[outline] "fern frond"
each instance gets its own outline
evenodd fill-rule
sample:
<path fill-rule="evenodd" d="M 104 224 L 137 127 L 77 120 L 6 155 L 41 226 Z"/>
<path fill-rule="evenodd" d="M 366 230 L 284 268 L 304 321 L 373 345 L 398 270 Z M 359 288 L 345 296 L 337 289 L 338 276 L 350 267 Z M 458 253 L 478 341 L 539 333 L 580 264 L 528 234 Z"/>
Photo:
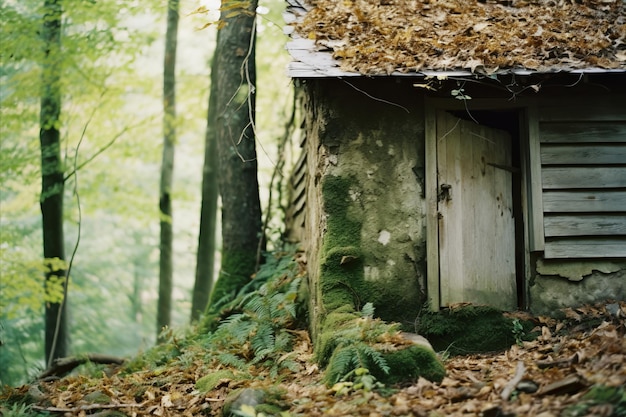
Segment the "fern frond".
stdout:
<path fill-rule="evenodd" d="M 381 370 L 385 374 L 389 374 L 390 368 L 382 354 L 371 346 L 364 343 L 359 345 L 359 349 L 362 355 L 368 358 L 367 362 L 369 366 L 364 367 L 370 370 L 374 370 L 373 369 L 372 365 Z"/>
<path fill-rule="evenodd" d="M 349 346 L 345 347 L 340 347 L 336 348 L 329 362 L 325 377 L 329 384 L 334 384 L 341 380 L 344 376 L 357 367 L 359 362 L 358 353 L 357 349 L 353 346 Z"/>
<path fill-rule="evenodd" d="M 272 328 L 270 323 L 266 322 L 261 322 L 258 326 L 255 333 L 250 340 L 252 348 L 255 353 L 255 356 L 259 356 L 261 351 L 269 350 L 270 352 L 274 349 L 275 341 L 274 329 Z"/>
<path fill-rule="evenodd" d="M 219 362 L 225 366 L 229 367 L 233 367 L 240 370 L 245 370 L 248 366 L 247 362 L 238 356 L 231 353 L 221 353 L 216 356 L 216 358 Z"/>
<path fill-rule="evenodd" d="M 361 317 L 372 319 L 374 315 L 375 309 L 372 303 L 370 302 L 369 302 L 364 305 L 363 306 L 360 313 Z"/>

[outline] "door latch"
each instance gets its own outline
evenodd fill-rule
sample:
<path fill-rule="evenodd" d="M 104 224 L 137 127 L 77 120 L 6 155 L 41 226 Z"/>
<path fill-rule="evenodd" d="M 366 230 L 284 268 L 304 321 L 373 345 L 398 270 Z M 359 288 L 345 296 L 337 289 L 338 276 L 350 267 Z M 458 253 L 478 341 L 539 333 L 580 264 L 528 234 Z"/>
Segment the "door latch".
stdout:
<path fill-rule="evenodd" d="M 438 195 L 438 202 L 444 201 L 449 201 L 452 199 L 451 194 L 451 190 L 452 186 L 449 184 L 444 183 L 440 185 L 440 191 Z"/>

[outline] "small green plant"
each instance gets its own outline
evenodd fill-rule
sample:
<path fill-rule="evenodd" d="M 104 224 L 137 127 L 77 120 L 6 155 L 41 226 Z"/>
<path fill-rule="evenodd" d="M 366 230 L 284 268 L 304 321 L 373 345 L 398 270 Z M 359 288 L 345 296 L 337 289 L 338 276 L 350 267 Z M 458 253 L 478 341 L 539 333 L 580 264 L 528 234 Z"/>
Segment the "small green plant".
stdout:
<path fill-rule="evenodd" d="M 348 394 L 351 392 L 362 390 L 366 392 L 372 391 L 375 389 L 381 389 L 386 386 L 377 380 L 375 376 L 371 375 L 368 369 L 364 368 L 356 368 L 345 375 L 342 380 L 336 383 L 332 388 L 336 395 L 343 395 Z"/>
<path fill-rule="evenodd" d="M 459 87 L 461 88 L 451 90 L 451 95 L 455 98 L 459 100 L 470 100 L 471 98 L 472 97 L 466 94 L 463 87 Z"/>
<path fill-rule="evenodd" d="M 512 321 L 512 332 L 515 339 L 515 341 L 518 346 L 522 346 L 526 336 L 526 333 L 524 327 L 522 323 L 519 319 L 515 318 Z"/>

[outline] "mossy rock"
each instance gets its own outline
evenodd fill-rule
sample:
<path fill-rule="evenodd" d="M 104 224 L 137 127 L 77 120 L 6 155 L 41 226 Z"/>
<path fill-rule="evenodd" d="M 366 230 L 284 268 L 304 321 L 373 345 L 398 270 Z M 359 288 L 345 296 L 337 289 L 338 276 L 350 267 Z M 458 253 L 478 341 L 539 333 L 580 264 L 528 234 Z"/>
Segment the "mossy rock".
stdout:
<path fill-rule="evenodd" d="M 428 339 L 436 351 L 446 351 L 451 355 L 458 355 L 485 352 L 499 351 L 509 348 L 515 341 L 512 320 L 504 316 L 502 311 L 492 307 L 486 306 L 468 305 L 454 308 L 446 309 L 433 313 L 426 313 L 420 318 L 419 333 Z"/>
<path fill-rule="evenodd" d="M 373 375 L 380 381 L 386 384 L 414 381 L 421 377 L 433 382 L 441 382 L 446 374 L 445 367 L 434 351 L 426 346 L 414 345 L 405 348 L 385 353 L 383 355 L 390 369 L 387 374 L 379 372 L 373 372 Z"/>
<path fill-rule="evenodd" d="M 415 344 L 407 344 L 407 340 L 400 335 L 399 324 L 385 322 L 352 310 L 345 306 L 328 314 L 322 325 L 323 330 L 316 343 L 316 359 L 321 365 L 326 367 L 325 382 L 330 386 L 338 382 L 356 368 L 365 368 L 381 383 L 393 383 L 416 381 L 420 376 L 437 383 L 445 377 L 445 368 L 433 349 L 428 346 Z"/>

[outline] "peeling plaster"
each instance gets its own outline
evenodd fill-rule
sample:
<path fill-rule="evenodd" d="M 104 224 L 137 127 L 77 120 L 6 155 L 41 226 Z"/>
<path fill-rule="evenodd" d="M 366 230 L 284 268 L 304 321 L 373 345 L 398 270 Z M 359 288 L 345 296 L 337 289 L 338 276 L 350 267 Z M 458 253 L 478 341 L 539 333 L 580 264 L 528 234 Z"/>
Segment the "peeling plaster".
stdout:
<path fill-rule="evenodd" d="M 581 281 L 587 276 L 591 275 L 595 271 L 607 274 L 616 272 L 621 270 L 622 266 L 611 262 L 593 261 L 544 261 L 543 259 L 539 259 L 536 265 L 536 269 L 539 274 L 544 275 L 560 276 L 571 281 Z"/>
<path fill-rule="evenodd" d="M 390 242 L 391 236 L 390 232 L 386 230 L 382 230 L 379 235 L 378 240 L 378 242 L 385 246 Z"/>

